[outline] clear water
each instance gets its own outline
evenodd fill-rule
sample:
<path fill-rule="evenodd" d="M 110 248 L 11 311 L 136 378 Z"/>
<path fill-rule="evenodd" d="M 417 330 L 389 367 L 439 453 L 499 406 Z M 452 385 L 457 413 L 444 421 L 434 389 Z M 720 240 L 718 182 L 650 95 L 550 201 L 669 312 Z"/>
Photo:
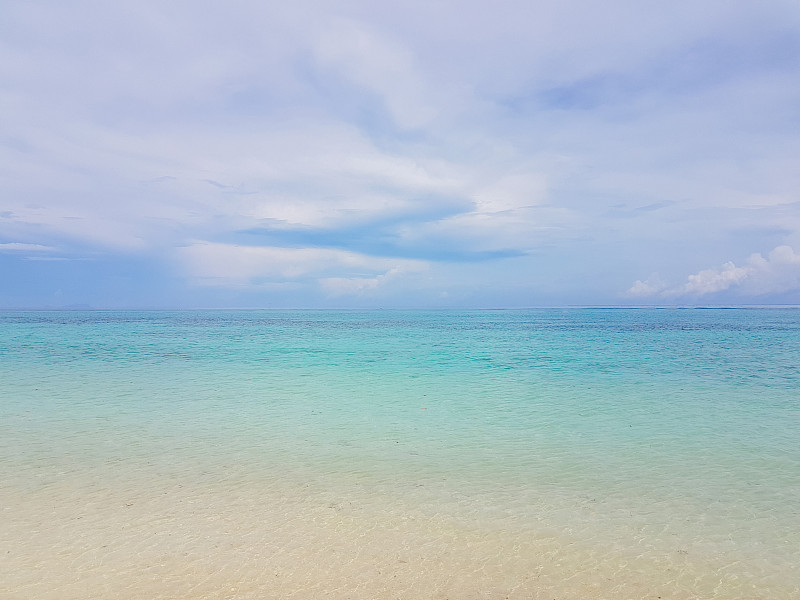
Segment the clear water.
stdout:
<path fill-rule="evenodd" d="M 800 599 L 800 310 L 553 309 L 524 311 L 423 312 L 375 311 L 0 312 L 0 597 L 6 598 L 730 598 Z"/>

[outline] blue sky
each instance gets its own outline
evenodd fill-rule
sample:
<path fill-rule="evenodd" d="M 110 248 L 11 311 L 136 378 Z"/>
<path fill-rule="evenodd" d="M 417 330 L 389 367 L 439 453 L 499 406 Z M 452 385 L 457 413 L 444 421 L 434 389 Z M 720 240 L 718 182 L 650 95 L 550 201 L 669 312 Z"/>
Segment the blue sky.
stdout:
<path fill-rule="evenodd" d="M 555 1 L 497 2 L 226 2 L 28 2 L 4 0 L 0 26 L 0 307 L 514 307 L 574 304 L 800 304 L 800 5 L 796 1 L 730 2 Z"/>

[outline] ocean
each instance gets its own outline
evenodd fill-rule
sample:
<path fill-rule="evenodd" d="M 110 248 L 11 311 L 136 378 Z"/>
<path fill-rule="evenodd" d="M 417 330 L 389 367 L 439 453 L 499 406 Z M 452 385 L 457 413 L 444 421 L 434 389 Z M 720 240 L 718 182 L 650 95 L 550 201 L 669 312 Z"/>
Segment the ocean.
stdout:
<path fill-rule="evenodd" d="M 800 585 L 800 309 L 580 309 L 441 311 L 74 311 L 0 312 L 0 599 L 166 598 L 539 599 L 799 599 Z"/>

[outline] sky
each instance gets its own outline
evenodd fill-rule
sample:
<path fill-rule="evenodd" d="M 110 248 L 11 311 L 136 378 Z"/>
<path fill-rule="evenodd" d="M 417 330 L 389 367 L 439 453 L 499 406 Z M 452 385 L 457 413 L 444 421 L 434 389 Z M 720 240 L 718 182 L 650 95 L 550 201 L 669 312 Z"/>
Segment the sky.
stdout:
<path fill-rule="evenodd" d="M 718 1 L 581 0 L 342 2 L 267 1 L 0 1 L 0 308 L 176 308 L 249 307 L 436 308 L 589 305 L 693 305 L 800 304 L 800 4 L 796 0 Z"/>

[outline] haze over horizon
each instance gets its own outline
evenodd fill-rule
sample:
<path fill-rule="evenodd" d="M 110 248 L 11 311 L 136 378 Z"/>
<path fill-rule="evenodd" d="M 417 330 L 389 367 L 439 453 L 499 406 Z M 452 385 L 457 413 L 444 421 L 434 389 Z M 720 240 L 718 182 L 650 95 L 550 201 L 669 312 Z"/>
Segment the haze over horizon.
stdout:
<path fill-rule="evenodd" d="M 0 42 L 0 308 L 136 307 L 515 307 L 557 305 L 739 305 L 800 304 L 800 3 L 783 0 L 756 3 L 589 1 L 386 3 L 306 1 L 283 5 L 238 0 L 214 6 L 187 2 L 24 2 L 4 1 Z"/>

